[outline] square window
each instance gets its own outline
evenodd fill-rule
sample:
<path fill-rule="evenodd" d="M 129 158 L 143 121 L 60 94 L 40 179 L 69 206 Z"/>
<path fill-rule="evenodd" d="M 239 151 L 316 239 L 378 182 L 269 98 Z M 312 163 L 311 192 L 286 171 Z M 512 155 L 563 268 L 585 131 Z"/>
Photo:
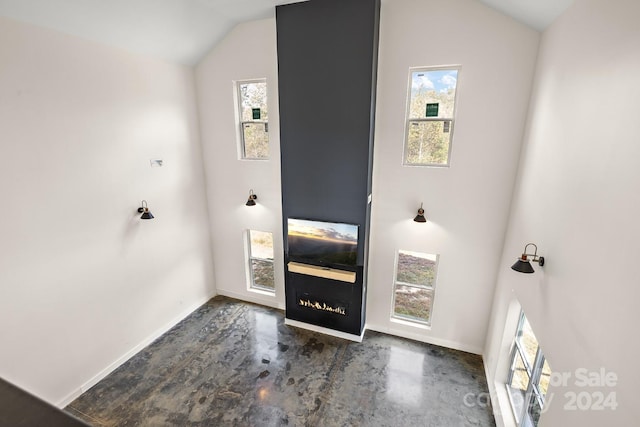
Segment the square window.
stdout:
<path fill-rule="evenodd" d="M 248 122 L 244 122 L 242 128 L 242 136 L 244 152 L 244 159 L 264 159 L 268 158 L 268 123 Z"/>
<path fill-rule="evenodd" d="M 406 162 L 409 164 L 419 165 L 428 164 L 446 164 L 450 142 L 450 122 L 446 121 L 410 121 L 407 138 L 406 157 Z"/>
<path fill-rule="evenodd" d="M 248 236 L 249 282 L 250 289 L 256 289 L 275 293 L 274 267 L 273 256 L 273 237 L 272 233 L 253 230 L 248 230 Z"/>
<path fill-rule="evenodd" d="M 455 107 L 456 92 L 459 69 L 459 68 L 430 68 L 410 69 L 409 93 L 407 105 L 407 123 L 404 158 L 404 165 L 433 166 L 449 166 Z"/>
<path fill-rule="evenodd" d="M 269 155 L 268 120 L 267 95 L 267 88 L 266 79 L 251 81 L 236 82 L 237 92 L 237 99 L 239 116 L 241 156 L 242 159 L 250 159 L 255 160 L 264 159 L 268 159 Z"/>
<path fill-rule="evenodd" d="M 406 285 L 396 285 L 395 290 L 394 317 L 401 318 L 407 320 L 421 322 L 427 322 L 430 318 L 431 301 L 434 291 Z"/>
<path fill-rule="evenodd" d="M 400 250 L 398 254 L 393 300 L 393 318 L 424 324 L 430 323 L 434 294 L 434 286 L 436 278 L 438 255 Z"/>

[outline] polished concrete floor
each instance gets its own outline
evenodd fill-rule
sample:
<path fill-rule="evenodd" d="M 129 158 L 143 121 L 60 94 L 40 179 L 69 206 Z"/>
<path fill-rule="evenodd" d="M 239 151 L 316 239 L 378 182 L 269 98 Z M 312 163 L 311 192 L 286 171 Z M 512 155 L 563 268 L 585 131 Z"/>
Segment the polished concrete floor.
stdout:
<path fill-rule="evenodd" d="M 217 296 L 70 404 L 65 410 L 95 426 L 434 426 L 496 426 L 490 408 L 478 403 L 486 402 L 487 386 L 481 358 L 475 355 L 368 331 L 362 343 L 356 343 L 284 325 L 284 312 Z"/>

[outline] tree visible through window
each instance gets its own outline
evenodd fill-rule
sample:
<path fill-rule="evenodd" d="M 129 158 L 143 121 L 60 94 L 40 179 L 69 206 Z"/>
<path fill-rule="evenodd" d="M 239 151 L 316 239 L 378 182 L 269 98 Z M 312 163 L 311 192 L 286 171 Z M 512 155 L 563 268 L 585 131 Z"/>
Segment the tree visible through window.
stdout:
<path fill-rule="evenodd" d="M 404 163 L 410 165 L 448 166 L 449 161 L 454 119 L 456 91 L 459 68 L 423 68 L 410 70 L 410 87 L 407 111 L 407 122 Z"/>
<path fill-rule="evenodd" d="M 398 260 L 394 290 L 393 317 L 404 320 L 425 324 L 430 324 L 437 269 L 437 255 L 400 250 L 398 254 Z"/>
<path fill-rule="evenodd" d="M 239 116 L 240 120 L 241 152 L 243 159 L 267 159 L 269 155 L 268 121 L 267 100 L 267 85 L 265 80 L 257 80 L 255 81 L 245 81 L 237 83 Z"/>
<path fill-rule="evenodd" d="M 248 230 L 248 239 L 250 288 L 267 291 L 275 292 L 273 252 L 273 233 L 253 230 Z"/>
<path fill-rule="evenodd" d="M 509 374 L 507 382 L 507 386 L 514 415 L 519 426 L 533 427 L 537 426 L 543 408 L 551 374 L 551 369 L 540 348 L 537 340 L 525 315 L 521 312 L 511 355 L 511 361 Z"/>

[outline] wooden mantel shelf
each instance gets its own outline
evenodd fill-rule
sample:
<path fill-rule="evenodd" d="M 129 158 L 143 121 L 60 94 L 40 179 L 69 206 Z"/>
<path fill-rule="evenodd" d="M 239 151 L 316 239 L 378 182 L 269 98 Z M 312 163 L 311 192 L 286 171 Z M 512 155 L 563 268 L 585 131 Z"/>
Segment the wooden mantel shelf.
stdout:
<path fill-rule="evenodd" d="M 288 262 L 288 271 L 291 272 L 325 278 L 340 281 L 351 283 L 355 283 L 356 277 L 356 273 L 354 272 L 306 264 L 295 262 Z"/>

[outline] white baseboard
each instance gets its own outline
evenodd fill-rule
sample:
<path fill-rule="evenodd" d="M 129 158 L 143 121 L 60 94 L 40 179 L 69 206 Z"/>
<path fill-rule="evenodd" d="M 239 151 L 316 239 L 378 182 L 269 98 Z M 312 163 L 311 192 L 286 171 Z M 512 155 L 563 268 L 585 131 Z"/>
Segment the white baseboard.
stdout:
<path fill-rule="evenodd" d="M 269 298 L 270 299 L 262 298 L 260 294 L 256 293 L 256 295 L 249 295 L 226 290 L 222 289 L 218 289 L 217 295 L 227 296 L 228 297 L 257 304 L 282 310 L 286 309 L 285 308 L 284 304 L 277 302 L 274 296 Z"/>
<path fill-rule="evenodd" d="M 82 393 L 82 387 L 80 387 L 72 392 L 56 403 L 54 405 L 60 409 L 63 409 L 69 404 L 79 397 Z"/>
<path fill-rule="evenodd" d="M 285 325 L 293 326 L 299 328 L 321 333 L 332 336 L 353 341 L 358 342 L 362 342 L 366 328 L 362 332 L 359 336 L 357 335 L 347 333 L 303 322 L 285 318 Z"/>
<path fill-rule="evenodd" d="M 194 311 L 212 298 L 214 296 L 209 296 L 183 310 L 180 314 L 164 325 L 110 364 L 97 374 L 74 391 L 56 403 L 57 407 L 62 409 L 107 376 L 116 369 L 136 354 L 172 328 Z"/>
<path fill-rule="evenodd" d="M 463 343 L 440 339 L 428 336 L 418 333 L 385 327 L 378 325 L 371 325 L 367 324 L 364 328 L 383 333 L 413 340 L 427 343 L 462 351 L 479 355 L 482 355 L 483 351 L 482 347 L 471 346 Z"/>
<path fill-rule="evenodd" d="M 360 335 L 355 335 L 286 318 L 284 324 L 356 342 L 361 342 L 367 329 L 387 334 L 445 347 L 476 354 L 481 355 L 482 349 L 474 346 L 470 346 L 465 344 L 426 336 L 417 333 L 413 333 L 376 325 L 366 325 Z M 56 403 L 56 407 L 63 408 L 92 387 L 136 354 L 172 328 L 194 311 L 216 295 L 212 295 L 190 306 L 169 322 L 157 330 L 113 362 L 78 388 Z M 257 304 L 284 310 L 285 306 L 272 299 L 266 299 L 219 289 L 217 295 L 220 295 Z M 489 385 L 490 395 L 494 410 L 499 410 L 499 400 L 496 394 L 495 386 Z M 494 415 L 499 427 L 505 426 L 499 413 Z M 489 378 L 485 367 L 488 383 Z"/>

